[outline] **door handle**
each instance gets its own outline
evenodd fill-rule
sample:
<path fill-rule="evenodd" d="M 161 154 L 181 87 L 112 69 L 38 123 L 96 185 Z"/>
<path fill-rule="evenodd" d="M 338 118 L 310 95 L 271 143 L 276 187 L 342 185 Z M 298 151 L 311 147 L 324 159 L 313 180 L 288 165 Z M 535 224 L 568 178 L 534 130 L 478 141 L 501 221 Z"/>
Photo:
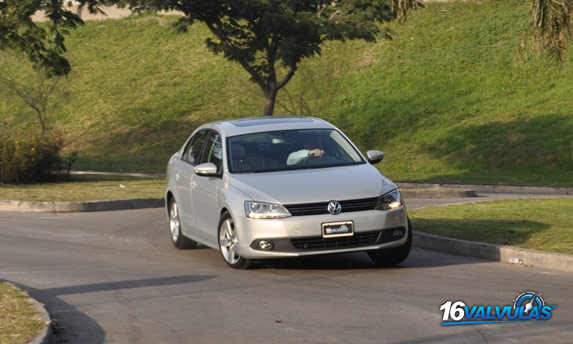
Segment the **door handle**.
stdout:
<path fill-rule="evenodd" d="M 197 186 L 197 182 L 195 181 L 193 181 L 192 184 L 191 183 L 193 189 Z"/>
<path fill-rule="evenodd" d="M 179 182 L 180 176 L 180 174 L 178 173 L 177 172 L 175 177 L 177 182 L 178 180 Z"/>

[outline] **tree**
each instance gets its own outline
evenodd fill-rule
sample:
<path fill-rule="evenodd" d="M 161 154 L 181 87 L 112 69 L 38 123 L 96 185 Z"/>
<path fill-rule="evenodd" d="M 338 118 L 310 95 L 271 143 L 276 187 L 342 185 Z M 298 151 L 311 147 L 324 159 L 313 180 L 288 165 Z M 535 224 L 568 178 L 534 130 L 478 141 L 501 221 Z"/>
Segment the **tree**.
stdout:
<path fill-rule="evenodd" d="M 417 0 L 392 0 L 392 10 L 395 14 L 398 21 L 402 22 L 406 20 L 408 10 L 412 9 L 416 9 L 419 7 L 423 7 L 423 3 Z"/>
<path fill-rule="evenodd" d="M 404 17 L 406 9 L 416 7 L 422 4 L 417 0 L 244 0 L 119 0 L 114 2 L 136 10 L 167 11 L 178 11 L 184 14 L 176 26 L 183 32 L 196 21 L 203 22 L 214 36 L 205 41 L 211 51 L 239 64 L 248 72 L 251 81 L 255 82 L 262 90 L 266 99 L 263 112 L 264 116 L 272 116 L 278 91 L 288 83 L 296 72 L 298 63 L 304 58 L 320 54 L 323 42 L 334 40 L 342 41 L 356 39 L 374 42 L 381 31 L 378 23 Z"/>
<path fill-rule="evenodd" d="M 547 52 L 552 56 L 561 61 L 568 48 L 568 44 L 573 38 L 573 0 L 532 0 L 531 16 L 530 23 L 530 35 L 536 44 L 536 48 L 537 52 Z"/>
<path fill-rule="evenodd" d="M 83 23 L 79 17 L 67 9 L 65 5 L 66 0 L 0 0 L 0 53 L 13 52 L 19 56 L 24 55 L 31 63 L 38 78 L 36 84 L 20 83 L 3 72 L 0 76 L 0 82 L 5 85 L 31 108 L 36 114 L 41 126 L 41 134 L 28 131 L 16 131 L 4 123 L 0 129 L 0 183 L 9 182 L 36 181 L 44 178 L 55 170 L 59 170 L 67 166 L 68 173 L 77 156 L 74 152 L 65 164 L 59 153 L 64 143 L 58 132 L 48 131 L 47 116 L 49 112 L 49 104 L 61 76 L 67 75 L 72 68 L 63 54 L 66 50 L 65 43 L 65 36 L 71 28 Z M 92 13 L 98 11 L 98 0 L 79 0 L 80 5 L 87 6 Z M 48 23 L 38 24 L 32 20 L 32 15 L 43 11 Z"/>
<path fill-rule="evenodd" d="M 83 23 L 77 15 L 66 9 L 65 3 L 70 1 L 60 0 L 0 0 L 0 50 L 10 49 L 24 53 L 34 65 L 41 68 L 50 76 L 56 76 L 67 75 L 71 69 L 69 62 L 62 54 L 66 51 L 65 42 L 65 36 L 70 28 L 74 28 Z M 97 0 L 80 0 L 79 3 L 93 12 L 99 11 Z M 44 12 L 48 21 L 47 25 L 40 25 L 32 20 L 32 16 L 38 12 Z"/>
<path fill-rule="evenodd" d="M 50 72 L 46 72 L 42 67 L 27 68 L 23 71 L 14 72 L 12 69 L 17 60 L 22 58 L 22 53 L 4 52 L 0 52 L 0 87 L 4 87 L 8 90 L 7 94 L 14 96 L 19 99 L 32 110 L 39 124 L 42 136 L 50 129 L 49 120 L 50 113 L 55 108 L 54 100 L 59 93 L 58 86 L 63 76 L 56 75 L 48 76 Z"/>

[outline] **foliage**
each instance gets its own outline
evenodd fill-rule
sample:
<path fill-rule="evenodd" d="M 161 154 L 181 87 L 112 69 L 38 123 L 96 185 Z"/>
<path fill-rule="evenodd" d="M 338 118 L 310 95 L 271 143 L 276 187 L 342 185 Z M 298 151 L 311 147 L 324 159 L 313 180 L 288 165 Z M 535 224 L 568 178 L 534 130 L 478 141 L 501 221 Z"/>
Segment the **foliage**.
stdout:
<path fill-rule="evenodd" d="M 573 82 L 573 57 L 570 53 L 560 65 L 547 64 L 540 58 L 516 63 L 515 56 L 522 34 L 528 27 L 530 3 L 522 0 L 483 0 L 478 2 L 428 2 L 424 11 L 412 11 L 404 24 L 389 23 L 394 38 L 371 44 L 362 41 L 328 42 L 321 47 L 322 55 L 302 60 L 296 74 L 276 99 L 293 113 L 300 113 L 300 97 L 304 93 L 304 112 L 330 121 L 346 133 L 362 150 L 379 149 L 386 153 L 386 159 L 377 166 L 384 175 L 396 181 L 557 186 L 573 186 Z M 102 171 L 165 172 L 166 162 L 196 127 L 206 122 L 257 115 L 263 98 L 257 85 L 251 83 L 240 65 L 210 54 L 203 41 L 211 34 L 202 22 L 194 24 L 185 35 L 177 34 L 170 26 L 178 18 L 170 16 L 147 15 L 130 17 L 118 20 L 90 21 L 67 36 L 68 57 L 74 67 L 52 102 L 59 105 L 51 116 L 52 125 L 64 134 L 67 150 L 78 150 L 81 156 L 73 168 Z M 31 110 L 4 89 L 0 89 L 0 117 L 16 127 L 34 119 Z M 288 112 L 277 104 L 276 114 Z M 22 69 L 23 61 L 14 65 L 14 70 Z"/>
<path fill-rule="evenodd" d="M 40 67 L 22 66 L 26 68 L 14 68 L 22 57 L 22 53 L 17 53 L 5 51 L 0 51 L 0 86 L 7 88 L 7 93 L 21 100 L 34 114 L 43 134 L 50 128 L 50 115 L 57 103 L 54 101 L 60 96 L 59 92 L 59 84 L 62 78 L 61 76 L 48 77 L 49 72 Z"/>
<path fill-rule="evenodd" d="M 18 183 L 34 181 L 42 181 L 51 177 L 54 171 L 59 171 L 65 169 L 67 165 L 59 155 L 63 145 L 63 141 L 60 135 L 52 133 L 37 134 L 32 132 L 19 134 L 14 132 L 9 126 L 5 125 L 1 127 L 0 136 L 0 183 Z"/>
<path fill-rule="evenodd" d="M 24 53 L 34 65 L 43 69 L 50 75 L 67 75 L 71 69 L 69 62 L 63 55 L 66 50 L 65 41 L 65 35 L 68 34 L 70 28 L 74 28 L 83 22 L 77 15 L 66 9 L 64 0 L 1 0 L 0 5 L 0 51 L 8 49 L 14 50 Z M 33 21 L 32 16 L 39 12 L 44 12 L 49 23 L 43 26 Z M 97 0 L 79 0 L 80 5 L 86 5 L 92 11 L 97 11 Z"/>
<path fill-rule="evenodd" d="M 531 9 L 530 28 L 530 35 L 534 42 L 536 52 L 547 52 L 558 60 L 562 60 L 564 55 L 568 50 L 569 43 L 573 38 L 573 0 L 531 0 L 532 5 Z"/>
<path fill-rule="evenodd" d="M 263 115 L 273 115 L 277 92 L 289 82 L 297 70 L 297 66 L 301 60 L 321 53 L 321 46 L 327 41 L 337 40 L 341 41 L 357 39 L 374 42 L 380 31 L 378 23 L 392 20 L 399 14 L 402 19 L 408 7 L 417 6 L 418 1 L 390 0 L 317 0 L 313 1 L 291 0 L 193 0 L 187 1 L 161 0 L 124 0 L 117 3 L 128 4 L 134 9 L 175 10 L 184 14 L 177 24 L 183 32 L 197 20 L 206 24 L 214 38 L 207 38 L 206 43 L 211 51 L 239 64 L 249 73 L 250 79 L 260 87 L 266 99 Z"/>
<path fill-rule="evenodd" d="M 3 125 L 0 135 L 0 183 L 16 183 L 47 180 L 54 170 L 68 170 L 78 157 L 75 153 L 65 162 L 61 159 L 59 152 L 63 146 L 63 137 L 52 129 L 49 115 L 54 105 L 52 101 L 59 95 L 57 89 L 61 77 L 57 75 L 50 77 L 44 66 L 33 68 L 28 62 L 20 68 L 16 68 L 18 59 L 23 54 L 5 51 L 0 53 L 0 85 L 4 86 L 10 96 L 19 100 L 34 112 L 35 124 L 39 124 L 40 132 L 36 126 L 29 125 L 23 128 L 15 129 L 7 125 Z M 17 115 L 22 120 L 26 117 L 24 110 Z"/>

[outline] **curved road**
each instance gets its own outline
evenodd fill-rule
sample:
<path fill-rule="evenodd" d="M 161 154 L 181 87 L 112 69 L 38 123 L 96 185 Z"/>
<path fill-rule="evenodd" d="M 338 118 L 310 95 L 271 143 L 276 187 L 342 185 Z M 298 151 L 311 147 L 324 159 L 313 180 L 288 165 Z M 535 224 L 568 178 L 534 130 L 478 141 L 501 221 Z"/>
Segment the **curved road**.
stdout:
<path fill-rule="evenodd" d="M 10 281 L 30 291 L 31 295 L 42 302 L 59 326 L 58 343 L 375 343 L 436 343 L 453 342 L 476 343 L 566 343 L 573 339 L 573 275 L 515 266 L 414 249 L 407 261 L 398 268 L 376 268 L 363 253 L 269 262 L 266 266 L 253 270 L 239 271 L 228 268 L 215 250 L 204 248 L 182 251 L 172 248 L 167 232 L 167 224 L 163 208 L 112 212 L 55 214 L 21 213 L 0 213 L 0 279 Z M 518 292 L 531 291 L 541 292 L 548 304 L 557 306 L 550 321 L 540 322 L 455 326 L 440 326 L 442 314 L 439 308 L 447 300 L 462 300 L 468 305 L 511 305 Z M 425 204 L 430 201 L 409 201 L 410 208 Z"/>

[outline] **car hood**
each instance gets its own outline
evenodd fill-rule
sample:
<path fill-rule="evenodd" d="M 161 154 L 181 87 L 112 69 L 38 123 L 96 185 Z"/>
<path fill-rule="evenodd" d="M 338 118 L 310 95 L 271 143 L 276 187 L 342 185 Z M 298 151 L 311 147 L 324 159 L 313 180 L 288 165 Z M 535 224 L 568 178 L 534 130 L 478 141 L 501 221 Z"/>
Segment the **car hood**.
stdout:
<path fill-rule="evenodd" d="M 323 202 L 333 200 L 345 200 L 377 197 L 397 187 L 393 182 L 381 175 L 377 169 L 369 164 L 348 166 L 261 173 L 233 174 L 231 178 L 230 183 L 253 200 L 257 201 L 286 204 Z"/>

